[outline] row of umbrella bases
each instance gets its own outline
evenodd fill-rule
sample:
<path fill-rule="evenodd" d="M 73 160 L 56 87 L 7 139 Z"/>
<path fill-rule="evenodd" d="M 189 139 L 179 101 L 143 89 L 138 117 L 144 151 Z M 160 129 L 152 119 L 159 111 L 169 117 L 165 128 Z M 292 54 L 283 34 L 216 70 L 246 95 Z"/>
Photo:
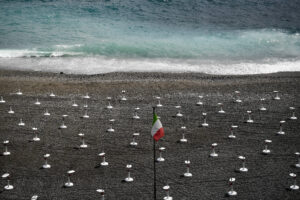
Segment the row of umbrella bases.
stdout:
<path fill-rule="evenodd" d="M 236 125 L 231 125 L 230 129 L 230 133 L 227 138 L 234 139 L 237 137 L 234 130 L 238 128 L 238 126 Z M 283 130 L 283 124 L 287 121 L 283 120 L 282 119 L 279 123 L 279 129 L 277 133 L 276 134 L 280 135 L 284 135 L 285 133 Z M 185 135 L 186 126 L 182 126 L 181 128 L 182 132 L 182 138 L 178 142 L 185 143 L 188 141 Z M 131 143 L 129 144 L 132 146 L 137 146 L 136 138 L 141 134 L 137 133 L 133 133 L 132 137 L 133 139 Z M 202 113 L 203 115 L 203 123 L 200 125 L 203 127 L 208 127 L 209 125 L 207 121 L 207 113 Z M 62 115 L 62 122 L 60 126 L 58 127 L 61 129 L 65 129 L 68 127 L 65 123 L 65 118 L 69 116 L 67 115 Z M 115 121 L 115 119 L 109 119 L 110 125 L 108 129 L 107 128 L 107 132 L 115 132 L 115 129 L 113 128 L 113 124 Z M 38 132 L 36 127 L 31 128 L 35 134 L 34 135 L 33 141 L 40 141 L 40 139 L 38 136 Z M 138 108 L 135 108 L 135 114 L 133 115 L 133 119 L 140 119 L 140 118 L 137 113 L 137 112 L 140 108 L 136 107 Z M 18 124 L 18 126 L 25 126 L 25 123 L 22 118 L 21 118 Z M 245 121 L 248 123 L 253 123 L 254 121 L 249 114 L 249 118 Z M 293 112 L 292 116 L 288 119 L 294 120 L 298 119 L 297 118 Z M 81 137 L 83 142 L 84 142 L 84 136 L 86 136 L 82 133 L 79 133 L 78 136 Z M 85 113 L 82 118 L 89 118 L 89 116 Z M 50 115 L 47 110 L 43 115 L 50 116 Z M 82 144 L 81 148 L 86 148 L 87 146 Z M 271 143 L 271 141 L 266 139 L 267 143 Z M 177 112 L 176 116 L 179 117 Z M 10 109 L 9 113 L 12 113 Z M 180 115 L 182 115 L 181 112 Z M 249 111 L 248 114 L 250 113 Z"/>
<path fill-rule="evenodd" d="M 75 170 L 69 170 L 67 173 L 67 180 L 64 185 L 65 188 L 73 187 L 74 183 L 71 181 L 71 177 L 75 172 Z M 233 184 L 236 180 L 233 176 L 229 180 L 229 190 L 227 193 L 228 196 L 236 196 L 237 192 L 233 189 Z M 126 164 L 127 176 L 124 180 L 126 182 L 132 182 L 135 180 L 131 175 L 132 164 Z M 191 177 L 193 176 L 190 170 L 191 161 L 188 159 L 183 162 L 186 166 L 186 170 L 183 174 L 184 177 Z M 11 190 L 14 188 L 10 181 L 10 173 L 4 173 L 2 178 L 7 180 L 7 184 L 4 187 L 5 190 Z M 267 147 L 273 142 L 267 138 L 264 142 L 264 147 L 261 154 L 267 155 L 271 153 L 271 150 Z M 238 156 L 242 163 L 242 165 L 238 170 L 243 173 L 248 172 L 248 168 L 246 166 L 246 160 L 245 156 Z M 103 151 L 97 155 L 102 159 L 100 165 L 104 167 L 109 165 L 105 157 L 106 155 L 104 151 Z M 290 173 L 289 175 L 294 179 L 294 183 L 290 187 L 291 191 L 300 189 L 296 182 L 296 173 Z M 50 154 L 44 154 L 44 163 L 42 166 L 43 169 L 50 169 L 51 165 L 47 162 L 50 157 Z M 236 125 L 231 125 L 230 133 L 227 138 L 234 139 L 236 138 L 235 131 L 233 131 L 239 127 Z M 213 143 L 211 146 L 211 150 L 210 157 L 218 157 L 219 155 L 216 151 L 217 143 Z M 86 134 L 82 133 L 77 134 L 81 139 L 80 148 L 88 148 L 84 138 Z M 163 152 L 167 149 L 164 147 L 159 147 L 159 157 L 157 158 L 157 162 L 164 162 Z M 4 149 L 3 156 L 7 156 L 11 155 L 8 149 L 9 140 L 3 141 Z M 165 200 L 169 200 L 173 199 L 170 195 L 170 187 L 167 183 L 163 188 L 166 192 Z M 178 142 L 185 143 L 188 141 L 185 135 L 186 127 L 181 125 L 182 137 Z M 132 136 L 132 140 L 129 145 L 134 147 L 138 145 L 136 139 L 140 134 L 135 132 Z M 209 125 L 207 121 L 207 112 L 202 112 L 203 120 L 202 127 L 208 127 Z M 38 130 L 35 126 L 32 130 L 34 133 L 33 141 L 37 142 L 41 140 L 38 136 Z M 279 128 L 278 135 L 284 135 L 283 124 L 286 122 L 282 119 L 279 123 Z M 175 117 L 183 117 L 181 110 L 181 106 L 179 105 L 175 106 L 176 111 Z M 260 98 L 261 103 L 258 111 L 265 111 L 268 109 L 264 106 L 265 98 Z M 138 112 L 141 109 L 137 106 L 134 110 L 134 114 L 132 118 L 137 120 L 140 119 Z M 114 132 L 113 124 L 116 119 L 109 119 L 110 125 L 106 132 Z M 59 128 L 62 129 L 66 129 L 65 119 L 69 116 L 67 115 L 62 115 L 62 122 Z M 242 103 L 239 91 L 235 91 L 235 103 Z M 245 121 L 248 123 L 255 123 L 251 116 L 252 112 L 253 111 L 247 110 L 248 119 Z M 297 120 L 295 113 L 295 107 L 289 107 L 292 113 L 289 119 L 292 120 Z M 112 97 L 107 97 L 107 104 L 106 108 L 110 110 L 114 108 L 111 103 Z M 226 112 L 223 108 L 223 103 L 218 103 L 219 110 L 216 112 L 220 114 L 225 114 Z M 87 94 L 83 96 L 85 102 L 83 107 L 88 109 L 88 100 L 91 97 Z M 201 94 L 195 105 L 204 106 L 203 97 Z M 298 162 L 294 165 L 296 168 L 300 168 L 300 153 L 296 152 L 295 154 L 298 158 Z M 161 103 L 161 97 L 154 97 L 158 100 L 156 107 L 159 108 L 164 107 Z M 121 101 L 126 101 L 127 99 L 125 95 L 126 91 L 122 89 Z M 97 189 L 96 191 L 101 194 L 102 199 L 104 199 L 105 190 L 101 189 Z M 279 93 L 278 91 L 274 91 L 275 96 L 272 98 L 275 100 L 280 100 Z M 87 110 L 85 108 L 85 112 L 82 118 L 88 119 L 89 117 Z M 8 114 L 15 114 L 15 112 L 10 105 L 8 112 Z M 25 124 L 21 118 L 17 126 L 25 126 Z M 72 103 L 72 107 L 78 107 L 78 105 L 73 98 Z M 1 95 L 0 100 L 0 104 L 7 103 Z M 44 116 L 50 116 L 48 109 L 45 109 Z M 36 105 L 42 105 L 38 98 L 34 103 Z M 19 90 L 15 94 L 20 96 L 24 94 Z M 48 95 L 52 98 L 57 96 L 52 92 Z M 38 195 L 34 195 L 31 199 L 38 199 Z"/>

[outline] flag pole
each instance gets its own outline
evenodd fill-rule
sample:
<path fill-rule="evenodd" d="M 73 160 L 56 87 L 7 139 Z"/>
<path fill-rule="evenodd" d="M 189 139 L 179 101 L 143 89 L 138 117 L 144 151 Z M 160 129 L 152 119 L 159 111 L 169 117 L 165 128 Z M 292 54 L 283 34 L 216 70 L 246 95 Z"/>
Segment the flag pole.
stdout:
<path fill-rule="evenodd" d="M 156 142 L 154 138 L 153 139 L 153 157 L 154 171 L 153 170 L 154 174 L 154 178 L 153 180 L 154 182 L 153 186 L 154 188 L 153 187 L 154 194 L 154 200 L 156 200 L 156 151 L 155 153 L 156 147 Z M 153 107 L 153 117 L 155 113 L 155 107 Z"/>

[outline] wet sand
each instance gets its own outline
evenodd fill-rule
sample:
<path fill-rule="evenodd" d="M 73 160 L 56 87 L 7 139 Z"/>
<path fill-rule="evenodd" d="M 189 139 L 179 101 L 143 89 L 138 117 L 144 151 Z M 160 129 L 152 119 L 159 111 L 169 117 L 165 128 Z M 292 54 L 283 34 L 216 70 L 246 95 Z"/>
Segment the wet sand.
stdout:
<path fill-rule="evenodd" d="M 297 162 L 296 151 L 300 151 L 299 120 L 288 120 L 291 115 L 290 106 L 296 107 L 296 116 L 300 117 L 300 102 L 299 98 L 300 88 L 300 73 L 281 73 L 261 75 L 233 76 L 223 76 L 188 73 L 113 73 L 94 76 L 0 70 L 0 95 L 6 100 L 6 104 L 0 104 L 0 141 L 10 140 L 9 148 L 12 156 L 0 156 L 0 173 L 9 172 L 15 189 L 11 191 L 4 191 L 5 180 L 1 180 L 0 199 L 30 199 L 32 195 L 37 194 L 43 199 L 100 199 L 100 195 L 95 191 L 98 187 L 106 190 L 106 199 L 153 199 L 153 175 L 152 140 L 150 135 L 152 120 L 152 108 L 157 102 L 153 96 L 160 95 L 163 107 L 156 110 L 164 127 L 166 136 L 156 145 L 167 147 L 163 154 L 167 161 L 157 164 L 157 196 L 160 200 L 166 195 L 162 188 L 167 182 L 171 187 L 171 195 L 175 199 L 223 199 L 229 188 L 227 180 L 231 177 L 236 177 L 235 189 L 238 193 L 237 199 L 298 199 L 300 193 L 286 189 L 293 183 L 288 173 L 293 172 L 299 174 L 299 169 L 292 166 Z M 63 185 L 66 180 L 66 171 L 73 168 L 75 173 L 71 178 L 75 185 L 73 188 L 64 188 Z M 83 97 L 88 92 L 91 97 L 88 109 L 89 119 L 80 118 L 85 113 Z M 244 155 L 249 172 L 245 173 L 235 172 L 241 165 L 238 155 Z M 125 164 L 132 164 L 133 183 L 126 183 L 122 181 L 127 175 Z M 186 169 L 184 161 L 190 158 L 193 177 L 189 178 L 181 177 Z M 270 155 L 261 155 L 265 139 L 273 140 L 269 147 L 272 151 Z M 101 160 L 98 155 L 103 149 L 106 154 L 106 159 L 109 163 L 109 167 L 98 167 Z M 44 153 L 50 153 L 49 163 L 52 169 L 41 169 Z M 79 132 L 85 133 L 86 143 L 90 146 L 86 149 L 79 149 L 80 141 Z M 129 146 L 133 132 L 141 132 L 137 138 L 138 146 L 134 148 Z M 214 158 L 209 157 L 211 146 L 215 142 L 219 144 L 216 150 L 220 157 Z M 228 139 L 231 124 L 239 126 L 236 132 L 237 139 Z M 187 144 L 178 143 L 182 133 L 180 129 L 183 125 L 187 127 L 186 134 Z M 240 91 L 243 102 L 239 104 L 233 102 L 235 89 Z M 31 128 L 38 127 L 41 141 L 31 142 L 34 135 Z M 266 98 L 265 105 L 268 110 L 262 113 L 258 109 L 262 97 Z M 65 122 L 68 128 L 63 130 L 59 128 L 63 114 L 69 114 Z M 115 118 L 114 133 L 107 133 L 110 118 Z M 285 135 L 277 135 L 280 120 L 287 120 L 283 127 Z M 252 110 L 253 124 L 245 123 L 247 116 L 246 110 Z M 132 120 L 135 107 L 140 107 L 140 120 Z M 203 121 L 202 112 L 207 112 L 208 128 L 200 127 Z M 113 111 L 106 109 L 108 95 L 112 97 Z M 217 114 L 219 101 L 224 104 L 225 114 Z M 176 118 L 176 105 L 181 105 L 182 118 Z M 121 90 L 126 90 L 127 102 L 120 101 Z M 278 90 L 281 100 L 277 101 L 272 99 L 274 90 Z M 197 106 L 198 95 L 203 95 L 204 106 Z M 80 105 L 76 108 L 71 106 L 71 97 Z M 26 124 L 23 128 L 17 125 L 21 117 Z M 14 94 L 19 87 L 23 93 L 22 97 Z M 7 114 L 10 105 L 15 111 L 14 115 Z M 52 90 L 57 95 L 54 99 L 48 96 Z M 42 116 L 47 107 L 51 116 Z M 38 106 L 34 104 L 37 97 L 42 104 Z"/>

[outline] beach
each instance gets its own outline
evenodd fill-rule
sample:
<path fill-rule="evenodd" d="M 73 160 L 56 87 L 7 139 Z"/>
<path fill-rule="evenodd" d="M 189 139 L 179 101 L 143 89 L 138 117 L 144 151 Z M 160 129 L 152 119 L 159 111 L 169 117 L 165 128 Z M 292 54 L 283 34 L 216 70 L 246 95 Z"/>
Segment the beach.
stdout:
<path fill-rule="evenodd" d="M 172 200 L 166 197 L 168 191 L 173 199 L 211 200 L 230 198 L 244 200 L 266 200 L 299 199 L 299 188 L 292 186 L 295 190 L 289 189 L 295 179 L 299 181 L 299 168 L 296 164 L 300 158 L 295 153 L 300 151 L 299 124 L 300 112 L 300 4 L 295 0 L 262 1 L 258 0 L 232 1 L 211 0 L 195 1 L 178 0 L 84 1 L 67 0 L 53 1 L 17 1 L 1 0 L 0 5 L 0 138 L 1 145 L 0 160 L 0 200 L 34 199 L 35 194 L 39 199 L 64 200 L 88 200 L 103 199 L 98 189 L 104 189 L 105 199 L 128 200 L 154 200 L 154 172 L 156 168 L 157 199 Z M 154 106 L 166 134 L 153 146 L 152 127 L 161 127 L 152 111 Z M 153 151 L 155 156 L 165 162 L 154 162 Z"/>
<path fill-rule="evenodd" d="M 297 163 L 296 151 L 300 151 L 299 120 L 290 120 L 291 112 L 289 107 L 296 107 L 295 114 L 299 119 L 300 72 L 285 72 L 269 74 L 247 75 L 212 75 L 197 73 L 122 72 L 93 75 L 75 75 L 59 73 L 6 70 L 0 70 L 0 94 L 7 102 L 0 105 L 0 141 L 9 140 L 10 156 L 0 156 L 0 173 L 9 172 L 15 189 L 11 191 L 3 191 L 5 180 L 1 180 L 0 199 L 30 199 L 35 193 L 42 199 L 101 199 L 96 189 L 103 188 L 107 199 L 153 199 L 153 159 L 151 131 L 152 123 L 152 107 L 157 104 L 156 96 L 160 96 L 163 107 L 156 109 L 165 130 L 165 137 L 157 143 L 156 147 L 162 146 L 167 148 L 163 155 L 167 161 L 157 164 L 157 196 L 160 200 L 166 195 L 162 188 L 166 183 L 171 186 L 170 193 L 174 199 L 224 199 L 229 188 L 228 181 L 230 177 L 235 177 L 234 189 L 239 193 L 235 199 L 297 199 L 300 192 L 287 190 L 293 181 L 289 176 L 290 171 L 299 174 L 299 169 L 292 166 Z M 68 176 L 65 172 L 72 169 L 76 171 L 71 178 L 74 183 L 74 188 L 63 188 Z M 133 183 L 124 183 L 123 179 L 127 176 L 126 164 L 133 164 L 131 174 L 134 179 Z M 90 119 L 81 118 L 85 111 L 83 97 L 87 92 L 90 97 L 87 110 Z M 190 169 L 193 176 L 189 178 L 183 176 L 186 168 L 184 161 L 188 159 L 192 162 Z M 242 164 L 238 156 L 246 156 L 247 173 L 237 172 Z M 51 155 L 48 161 L 52 169 L 42 169 L 43 157 L 47 152 Z M 84 133 L 88 149 L 80 149 L 79 132 Z M 263 156 L 264 140 L 273 140 L 269 146 L 271 154 Z M 212 143 L 219 143 L 215 151 L 220 155 L 215 158 L 209 157 Z M 181 126 L 186 126 L 186 137 L 188 142 L 184 144 L 178 142 L 182 134 Z M 236 139 L 228 139 L 231 125 L 237 125 Z M 101 158 L 97 155 L 103 151 L 106 153 L 107 167 L 100 166 Z M 31 127 L 37 127 L 41 142 L 32 142 L 34 134 Z M 141 133 L 136 139 L 138 143 L 137 147 L 130 147 L 133 132 Z M 287 121 L 282 125 L 286 135 L 277 135 L 280 120 Z M 203 120 L 202 112 L 207 113 L 208 127 L 201 127 Z M 68 129 L 59 129 L 64 114 L 68 115 L 65 120 Z M 248 110 L 251 110 L 254 123 L 246 123 Z M 268 111 L 259 111 L 261 97 L 265 98 L 264 105 Z M 234 103 L 236 89 L 240 92 L 241 103 Z M 112 118 L 114 119 L 114 133 L 107 132 Z M 139 120 L 132 120 L 136 106 L 140 108 L 138 112 Z M 110 111 L 106 107 L 108 103 L 107 97 L 112 97 L 111 104 L 114 108 Z M 122 90 L 126 90 L 127 101 L 120 101 Z M 274 90 L 278 90 L 281 100 L 273 100 Z M 181 106 L 182 118 L 176 117 L 177 105 Z M 218 103 L 223 103 L 224 114 L 216 113 L 219 109 Z M 197 106 L 199 94 L 203 96 L 203 106 Z M 14 115 L 7 114 L 10 105 L 15 111 Z M 25 123 L 24 127 L 17 126 L 21 117 Z M 75 99 L 79 106 L 74 109 L 71 99 Z M 19 88 L 23 92 L 22 96 L 15 95 Z M 42 115 L 47 107 L 50 116 Z M 51 92 L 56 93 L 56 97 L 48 97 Z M 42 105 L 34 105 L 37 98 Z"/>

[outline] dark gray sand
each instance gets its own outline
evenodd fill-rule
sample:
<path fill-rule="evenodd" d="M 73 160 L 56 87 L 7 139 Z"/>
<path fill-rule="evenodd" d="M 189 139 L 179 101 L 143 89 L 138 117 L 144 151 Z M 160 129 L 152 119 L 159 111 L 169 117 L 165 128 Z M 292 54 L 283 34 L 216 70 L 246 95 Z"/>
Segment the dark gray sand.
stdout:
<path fill-rule="evenodd" d="M 12 156 L 0 156 L 0 173 L 10 172 L 15 189 L 11 191 L 4 191 L 5 180 L 1 180 L 0 199 L 30 199 L 35 193 L 42 199 L 62 200 L 73 199 L 84 200 L 101 198 L 96 191 L 98 187 L 106 190 L 106 199 L 153 199 L 153 170 L 151 129 L 152 119 L 152 106 L 156 104 L 155 95 L 161 96 L 161 102 L 164 106 L 157 111 L 165 130 L 165 137 L 156 146 L 166 146 L 165 163 L 157 163 L 157 183 L 158 199 L 163 199 L 165 193 L 161 188 L 168 182 L 171 187 L 171 195 L 175 199 L 223 199 L 228 189 L 228 178 L 236 177 L 235 189 L 238 193 L 237 199 L 245 200 L 252 199 L 300 199 L 300 192 L 286 189 L 293 183 L 288 173 L 293 172 L 299 174 L 299 169 L 292 167 L 298 161 L 294 153 L 300 150 L 299 124 L 300 110 L 300 73 L 286 73 L 246 76 L 219 76 L 185 73 L 180 74 L 154 73 L 115 73 L 90 76 L 32 72 L 7 71 L 3 70 L 0 73 L 0 95 L 6 100 L 6 104 L 0 104 L 0 141 L 10 139 L 9 149 Z M 87 91 L 91 97 L 88 109 L 89 119 L 81 119 L 84 112 L 82 97 Z M 70 168 L 76 171 L 72 177 L 75 187 L 64 189 L 63 185 L 66 180 L 66 173 Z M 125 168 L 126 164 L 132 164 L 133 183 L 122 183 L 127 174 Z M 193 178 L 183 178 L 182 176 L 186 169 L 184 163 L 185 159 L 190 159 Z M 238 155 L 244 155 L 249 172 L 245 173 L 234 172 L 242 165 Z M 265 138 L 274 141 L 268 146 L 273 152 L 269 155 L 261 155 Z M 187 144 L 177 143 L 181 136 L 180 126 L 187 126 Z M 80 139 L 78 135 L 79 131 L 86 134 L 87 149 L 79 149 Z M 141 134 L 137 139 L 139 145 L 135 148 L 128 146 L 132 138 L 132 133 L 137 131 Z M 227 139 L 232 123 L 239 126 L 236 132 L 237 138 L 233 140 Z M 98 155 L 104 149 L 108 163 L 109 167 L 98 167 L 101 160 Z M 41 169 L 44 153 L 50 153 L 49 163 L 52 169 Z M 31 127 L 38 126 L 41 142 L 32 142 L 33 135 Z M 216 158 L 210 158 L 211 144 L 215 142 L 219 144 L 216 150 L 220 156 Z M 235 90 L 240 90 L 243 103 L 239 104 L 233 103 Z M 291 114 L 288 106 L 295 106 L 298 120 L 287 120 Z M 61 117 L 64 113 L 70 115 L 66 119 L 67 129 L 60 131 Z M 109 118 L 115 118 L 115 133 L 105 132 L 109 126 Z M 261 97 L 266 98 L 265 105 L 268 110 L 263 113 L 258 112 Z M 253 110 L 254 124 L 246 124 L 247 115 L 246 110 Z M 111 113 L 105 108 L 107 104 L 106 96 L 111 96 L 114 108 Z M 175 118 L 176 110 L 174 106 L 181 104 L 184 118 Z M 204 111 L 208 113 L 208 129 L 200 126 L 203 121 L 202 115 Z M 286 120 L 283 128 L 287 135 L 277 135 L 280 120 Z M 223 102 L 226 114 L 218 114 L 217 102 Z M 139 112 L 140 120 L 131 120 L 136 106 L 141 108 Z M 273 90 L 280 90 L 281 101 L 273 100 Z M 128 101 L 120 102 L 120 93 L 124 88 Z M 204 106 L 195 106 L 199 95 L 203 95 Z M 71 98 L 75 98 L 79 108 L 71 107 Z M 17 126 L 21 117 L 26 124 L 24 128 Z M 19 87 L 23 93 L 23 97 L 13 94 Z M 52 115 L 48 117 L 42 116 L 46 107 Z M 7 114 L 10 104 L 16 113 L 12 115 Z M 48 96 L 51 91 L 58 95 L 55 99 Z M 41 102 L 40 106 L 34 105 L 37 96 Z"/>

